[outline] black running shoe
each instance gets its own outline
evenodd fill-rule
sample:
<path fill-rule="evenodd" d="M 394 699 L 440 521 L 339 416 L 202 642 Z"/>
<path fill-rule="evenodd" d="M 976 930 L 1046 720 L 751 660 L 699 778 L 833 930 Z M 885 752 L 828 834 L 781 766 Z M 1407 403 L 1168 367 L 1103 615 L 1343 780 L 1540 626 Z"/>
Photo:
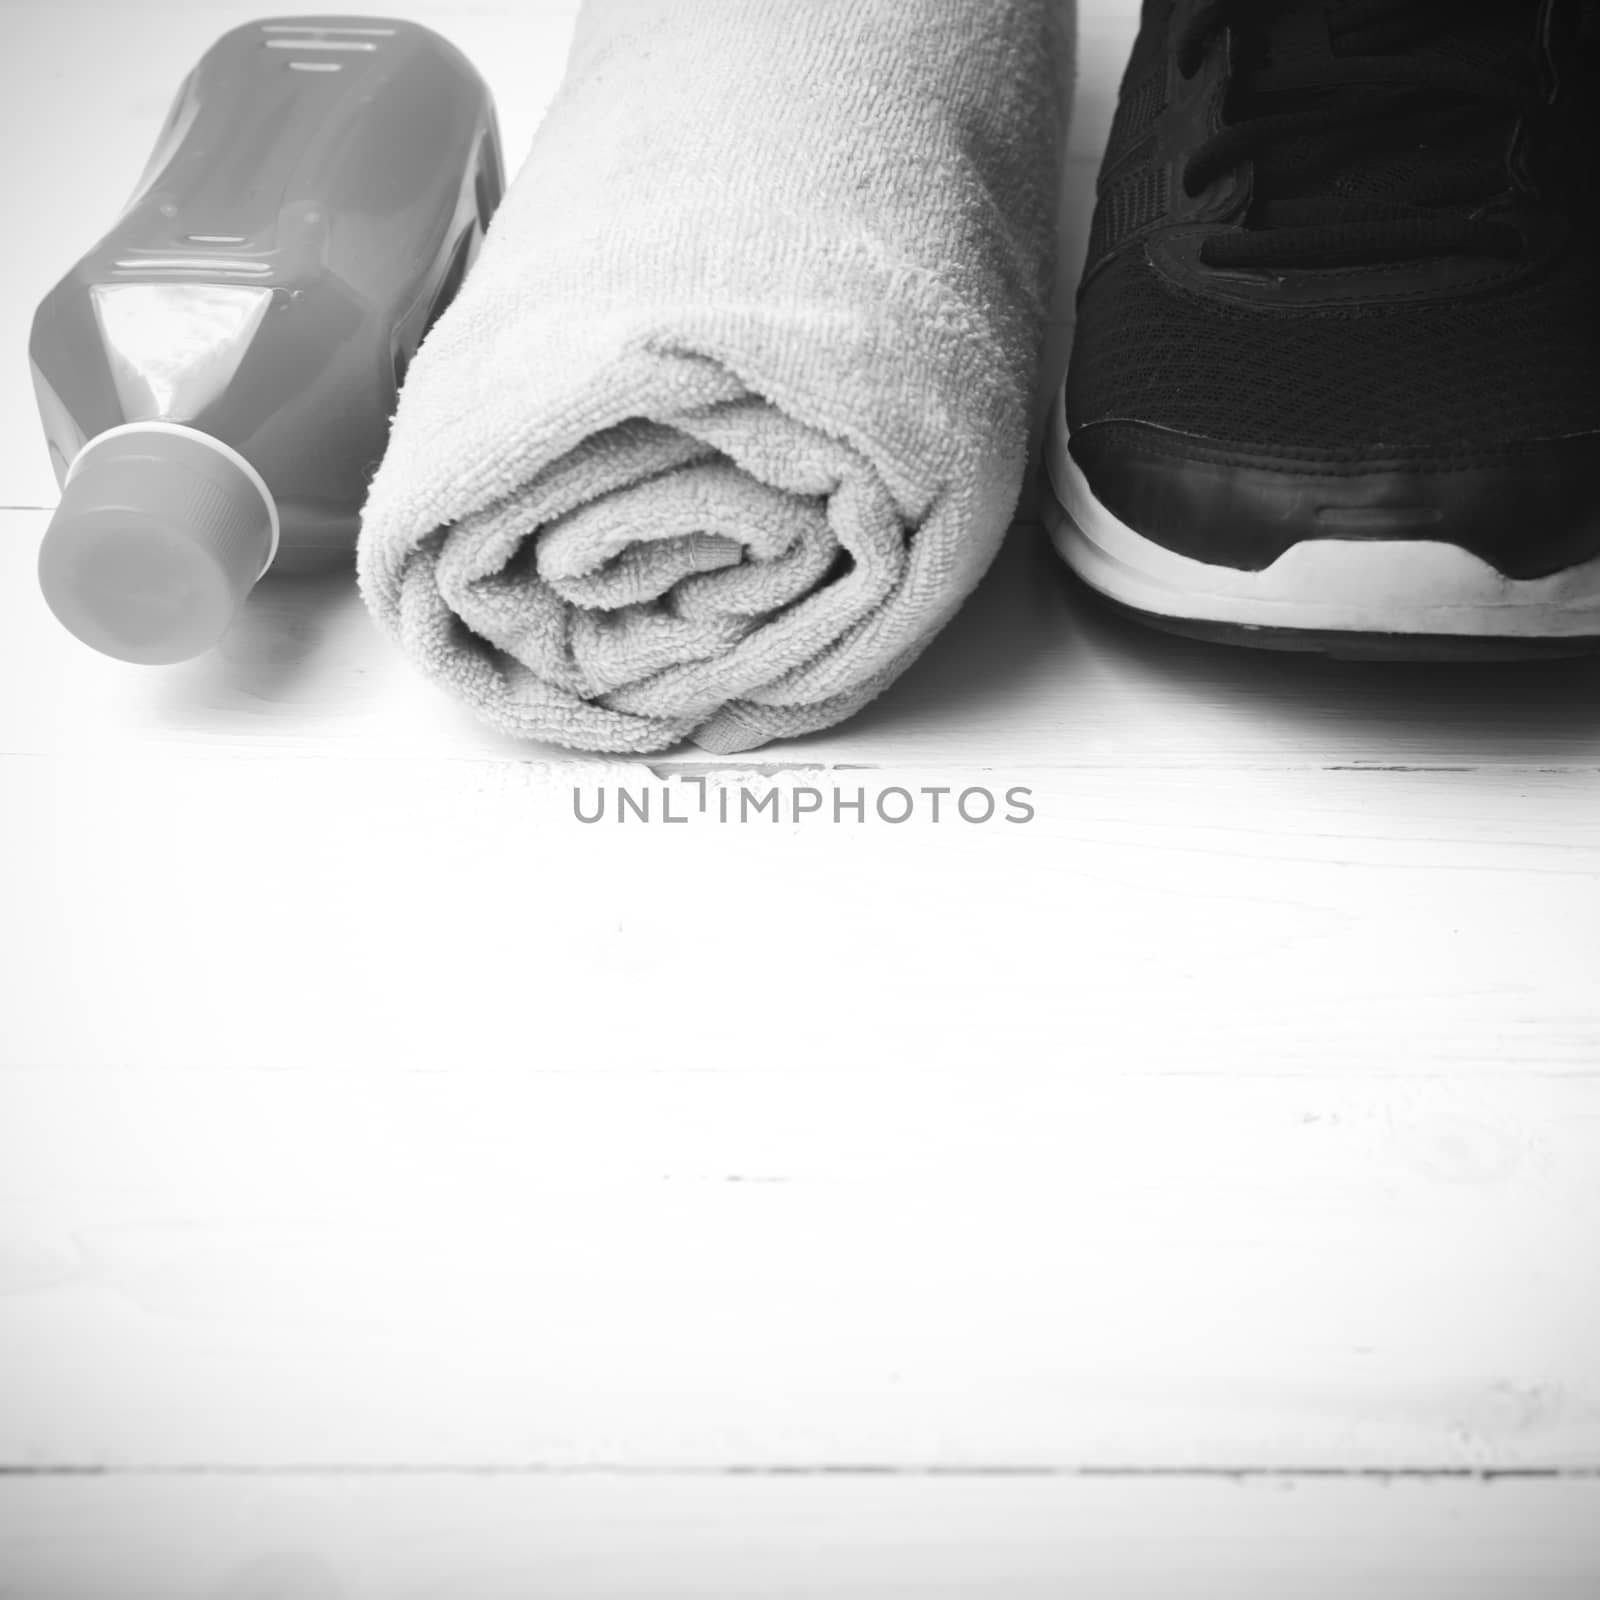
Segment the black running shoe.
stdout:
<path fill-rule="evenodd" d="M 1102 167 L 1069 371 L 1047 449 L 1053 535 L 1064 558 L 1094 589 L 1164 627 L 1244 642 L 1379 655 L 1528 654 L 1600 647 L 1600 283 L 1597 279 L 1597 147 L 1600 143 L 1600 0 L 1146 0 Z"/>

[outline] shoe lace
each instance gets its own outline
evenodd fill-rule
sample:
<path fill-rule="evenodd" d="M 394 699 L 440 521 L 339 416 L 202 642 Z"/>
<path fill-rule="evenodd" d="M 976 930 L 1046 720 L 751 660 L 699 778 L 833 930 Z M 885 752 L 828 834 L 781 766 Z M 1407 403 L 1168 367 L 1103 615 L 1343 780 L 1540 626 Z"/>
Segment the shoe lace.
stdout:
<path fill-rule="evenodd" d="M 1530 198 L 1509 157 L 1514 131 L 1539 125 L 1548 112 L 1535 46 L 1535 0 L 1331 0 L 1298 4 L 1275 0 L 1203 0 L 1177 41 L 1177 68 L 1192 77 L 1212 39 L 1227 27 L 1235 32 L 1235 69 L 1224 125 L 1195 149 L 1183 172 L 1184 189 L 1192 196 L 1245 161 L 1254 162 L 1251 209 L 1243 228 L 1206 238 L 1201 259 L 1216 267 L 1337 266 L 1454 255 L 1515 257 L 1525 249 L 1524 234 L 1511 217 Z"/>

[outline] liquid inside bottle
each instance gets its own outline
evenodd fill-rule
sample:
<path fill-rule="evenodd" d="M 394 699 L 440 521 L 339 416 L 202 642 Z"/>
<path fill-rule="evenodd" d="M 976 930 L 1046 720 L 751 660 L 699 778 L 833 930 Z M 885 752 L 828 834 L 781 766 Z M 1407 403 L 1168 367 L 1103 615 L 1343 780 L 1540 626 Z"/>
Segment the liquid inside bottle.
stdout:
<path fill-rule="evenodd" d="M 187 77 L 124 214 L 40 304 L 29 344 L 35 391 L 62 498 L 40 551 L 40 587 L 57 618 L 89 645 L 125 660 L 159 663 L 187 659 L 215 643 L 263 572 L 315 570 L 351 561 L 366 487 L 383 453 L 401 379 L 420 341 L 468 272 L 505 185 L 495 112 L 486 84 L 459 50 L 425 27 L 368 17 L 283 17 L 252 23 L 223 35 Z"/>

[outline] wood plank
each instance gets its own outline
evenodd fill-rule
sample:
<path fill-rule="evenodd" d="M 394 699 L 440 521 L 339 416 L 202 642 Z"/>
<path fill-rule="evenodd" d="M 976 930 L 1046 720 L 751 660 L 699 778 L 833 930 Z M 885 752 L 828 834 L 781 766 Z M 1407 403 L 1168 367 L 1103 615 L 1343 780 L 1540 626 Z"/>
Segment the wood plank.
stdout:
<path fill-rule="evenodd" d="M 0 945 L 11 995 L 0 1021 L 0 1061 L 84 1066 L 432 1069 L 444 1064 L 708 1065 L 1072 1063 L 1075 1072 L 1585 1071 L 1599 1065 L 1600 774 L 1589 772 L 1036 772 L 1023 765 L 958 778 L 939 768 L 717 775 L 706 789 L 672 778 L 675 826 L 660 823 L 663 785 L 638 764 L 299 759 L 257 749 L 247 760 L 176 749 L 104 757 L 1 758 Z M 928 790 L 971 787 L 996 797 L 995 821 L 973 826 L 952 813 L 949 792 L 935 825 Z M 652 824 L 616 819 L 619 788 L 656 806 Z M 1027 789 L 1032 822 L 1006 823 L 1010 789 Z M 573 816 L 605 795 L 609 821 L 585 826 Z"/>
<path fill-rule="evenodd" d="M 404 1595 L 506 1600 L 547 1593 L 567 1599 L 801 1600 L 821 1594 L 846 1600 L 1058 1600 L 1345 1600 L 1364 1593 L 1414 1600 L 1589 1600 L 1600 1584 L 1600 1486 L 1593 1482 L 1515 1483 L 957 1481 L 901 1479 L 282 1479 L 261 1480 L 0 1480 L 0 1595 L 17 1600 L 389 1600 Z"/>
<path fill-rule="evenodd" d="M 1053 1058 L 994 1052 L 954 1071 L 780 1050 L 771 1034 L 682 1070 L 596 1059 L 593 1020 L 556 1061 L 537 1048 L 438 1061 L 434 1070 L 9 1071 L 0 1075 L 0 1374 L 0 1462 L 40 1466 L 822 1467 L 944 1469 L 1600 1469 L 1600 1257 L 1600 1078 L 1278 1077 L 1094 1076 L 1066 1042 Z"/>
<path fill-rule="evenodd" d="M 265 585 L 218 652 L 170 672 L 106 663 L 60 634 L 32 585 L 42 512 L 0 513 L 0 1464 L 133 1469 L 131 1478 L 0 1477 L 2 1600 L 326 1600 L 411 1593 L 994 1595 L 1588 1597 L 1598 1586 L 1600 1132 L 1599 663 L 1458 669 L 1358 667 L 1207 649 L 1119 625 L 1066 585 L 1034 528 L 1020 526 L 980 594 L 903 683 L 843 729 L 730 762 L 582 763 L 490 735 L 417 678 L 373 631 L 344 576 Z M 38 294 L 123 200 L 180 73 L 222 27 L 261 14 L 244 0 L 26 4 L 3 9 L 19 58 L 9 105 L 51 158 L 21 165 L 0 332 L 19 350 Z M 1031 789 L 1030 824 L 722 823 L 694 811 L 696 773 L 733 795 L 977 784 Z M 412 13 L 460 42 L 492 79 L 514 162 L 559 76 L 572 1 L 436 0 Z M 1063 288 L 1075 268 L 1132 8 L 1086 3 L 1064 226 Z M 23 367 L 0 377 L 0 507 L 52 501 Z M 579 825 L 570 796 L 624 785 L 655 800 L 657 823 Z M 1489 1483 L 1366 1476 L 1434 1470 L 1582 1474 Z M 690 824 L 659 823 L 662 773 Z"/>

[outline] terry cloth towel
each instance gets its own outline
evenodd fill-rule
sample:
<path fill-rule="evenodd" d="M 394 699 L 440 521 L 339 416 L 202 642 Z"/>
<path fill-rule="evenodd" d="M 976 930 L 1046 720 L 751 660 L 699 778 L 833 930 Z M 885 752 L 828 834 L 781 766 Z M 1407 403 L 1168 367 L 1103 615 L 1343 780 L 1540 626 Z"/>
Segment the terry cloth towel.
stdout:
<path fill-rule="evenodd" d="M 885 689 L 950 618 L 993 558 L 1017 503 L 1052 272 L 1070 13 L 1062 0 L 589 0 L 580 13 L 564 80 L 460 294 L 431 331 L 410 370 L 364 514 L 357 569 L 366 603 L 412 659 L 503 731 L 582 750 L 643 753 L 691 740 L 711 752 L 734 752 L 836 723 Z"/>

